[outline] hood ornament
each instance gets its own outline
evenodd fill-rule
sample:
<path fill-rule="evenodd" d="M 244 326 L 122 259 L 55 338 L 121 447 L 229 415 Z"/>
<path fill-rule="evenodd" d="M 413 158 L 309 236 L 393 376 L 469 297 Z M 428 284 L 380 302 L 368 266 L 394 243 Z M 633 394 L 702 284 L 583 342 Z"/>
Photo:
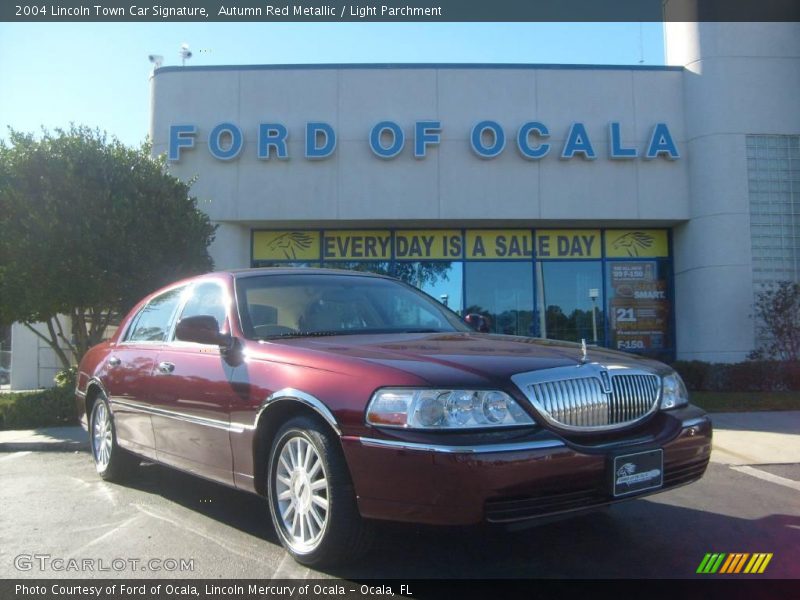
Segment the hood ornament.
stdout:
<path fill-rule="evenodd" d="M 580 360 L 581 364 L 585 364 L 587 361 L 587 348 L 586 341 L 583 337 L 581 340 L 581 356 Z"/>

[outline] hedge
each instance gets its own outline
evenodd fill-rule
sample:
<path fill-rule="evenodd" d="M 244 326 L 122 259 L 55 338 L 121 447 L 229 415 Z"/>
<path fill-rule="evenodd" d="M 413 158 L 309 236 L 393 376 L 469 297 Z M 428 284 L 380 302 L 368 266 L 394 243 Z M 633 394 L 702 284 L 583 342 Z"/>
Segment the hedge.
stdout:
<path fill-rule="evenodd" d="M 26 392 L 8 393 L 0 394 L 0 429 L 29 429 L 42 427 L 77 424 L 77 418 L 74 397 L 74 387 L 54 387 L 52 388 Z"/>
<path fill-rule="evenodd" d="M 672 365 L 680 374 L 690 391 L 731 392 L 757 392 L 800 391 L 800 361 L 749 361 L 738 363 L 709 363 L 701 361 L 677 361 Z"/>

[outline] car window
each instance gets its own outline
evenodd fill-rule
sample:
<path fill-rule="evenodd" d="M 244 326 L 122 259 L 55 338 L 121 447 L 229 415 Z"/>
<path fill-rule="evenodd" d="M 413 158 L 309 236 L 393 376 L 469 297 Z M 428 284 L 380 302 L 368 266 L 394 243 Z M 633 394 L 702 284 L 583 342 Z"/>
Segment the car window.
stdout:
<path fill-rule="evenodd" d="M 462 331 L 467 329 L 456 315 L 431 298 L 400 282 L 389 279 L 342 275 L 271 275 L 243 278 L 237 281 L 237 294 L 240 304 L 239 308 L 245 335 L 251 338 L 263 338 L 296 335 L 367 333 L 417 331 Z"/>
<path fill-rule="evenodd" d="M 182 292 L 184 288 L 175 288 L 154 298 L 137 314 L 126 338 L 129 342 L 142 341 L 152 342 L 157 341 L 165 341 L 171 328 L 172 319 L 180 302 Z"/>
<path fill-rule="evenodd" d="M 194 316 L 203 315 L 213 316 L 217 321 L 221 329 L 224 328 L 227 320 L 227 308 L 226 295 L 221 285 L 215 282 L 205 282 L 197 285 L 193 288 L 191 295 L 184 307 L 180 316 L 181 319 Z"/>

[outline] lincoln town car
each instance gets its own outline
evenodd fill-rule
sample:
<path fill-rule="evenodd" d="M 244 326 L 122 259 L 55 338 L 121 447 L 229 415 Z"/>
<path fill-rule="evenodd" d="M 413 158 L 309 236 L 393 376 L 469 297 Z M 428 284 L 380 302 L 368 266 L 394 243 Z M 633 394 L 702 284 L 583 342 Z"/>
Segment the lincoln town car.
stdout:
<path fill-rule="evenodd" d="M 301 564 L 318 565 L 350 560 L 367 548 L 378 520 L 445 525 L 495 524 L 521 526 L 592 510 L 693 482 L 705 473 L 711 449 L 711 423 L 702 410 L 690 404 L 682 379 L 669 366 L 642 357 L 574 343 L 487 333 L 480 314 L 463 318 L 417 289 L 389 277 L 347 271 L 280 268 L 211 273 L 175 283 L 146 297 L 124 318 L 113 337 L 88 351 L 80 365 L 75 401 L 89 433 L 95 468 L 102 479 L 115 480 L 133 476 L 142 458 L 265 497 L 265 508 L 285 549 Z"/>

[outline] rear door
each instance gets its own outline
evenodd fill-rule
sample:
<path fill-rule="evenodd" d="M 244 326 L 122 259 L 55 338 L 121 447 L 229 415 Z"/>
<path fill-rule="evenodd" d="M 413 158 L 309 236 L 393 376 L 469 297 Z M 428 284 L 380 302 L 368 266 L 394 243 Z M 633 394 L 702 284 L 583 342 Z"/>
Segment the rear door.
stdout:
<path fill-rule="evenodd" d="M 116 432 L 120 445 L 148 457 L 155 457 L 155 442 L 150 413 L 153 406 L 153 385 L 152 377 L 157 356 L 170 333 L 172 323 L 181 301 L 181 295 L 185 287 L 178 287 L 154 297 L 135 316 L 122 339 L 109 354 L 105 365 L 106 371 L 104 382 L 114 416 Z"/>

